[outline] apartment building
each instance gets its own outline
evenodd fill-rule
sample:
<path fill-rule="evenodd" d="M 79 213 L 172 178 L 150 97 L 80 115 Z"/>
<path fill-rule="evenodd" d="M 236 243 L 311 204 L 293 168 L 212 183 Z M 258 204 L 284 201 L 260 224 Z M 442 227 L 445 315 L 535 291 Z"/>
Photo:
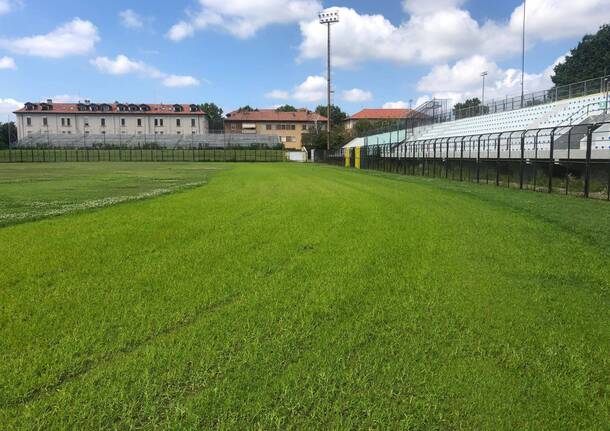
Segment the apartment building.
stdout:
<path fill-rule="evenodd" d="M 300 109 L 294 112 L 280 112 L 273 109 L 261 109 L 252 111 L 235 111 L 228 114 L 225 120 L 225 133 L 247 134 L 270 135 L 279 137 L 281 141 L 287 149 L 302 149 L 302 135 L 316 129 L 321 130 L 326 130 L 326 117 L 320 115 L 305 109 Z"/>
<path fill-rule="evenodd" d="M 22 139 L 33 134 L 120 135 L 181 135 L 204 134 L 208 132 L 208 116 L 196 104 L 162 104 L 92 103 L 88 101 L 81 103 L 55 103 L 51 100 L 41 103 L 26 103 L 23 108 L 15 111 L 18 138 Z"/>

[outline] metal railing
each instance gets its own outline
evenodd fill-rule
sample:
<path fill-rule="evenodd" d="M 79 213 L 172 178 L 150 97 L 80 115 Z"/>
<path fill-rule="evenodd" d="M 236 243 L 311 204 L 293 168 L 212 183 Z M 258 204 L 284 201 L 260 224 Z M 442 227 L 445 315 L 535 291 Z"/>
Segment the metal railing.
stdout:
<path fill-rule="evenodd" d="M 610 200 L 610 122 L 523 130 L 391 143 L 384 145 L 342 149 L 325 153 L 319 160 L 324 163 L 410 175 L 417 175 L 493 184 L 501 186 L 557 193 L 573 194 Z"/>

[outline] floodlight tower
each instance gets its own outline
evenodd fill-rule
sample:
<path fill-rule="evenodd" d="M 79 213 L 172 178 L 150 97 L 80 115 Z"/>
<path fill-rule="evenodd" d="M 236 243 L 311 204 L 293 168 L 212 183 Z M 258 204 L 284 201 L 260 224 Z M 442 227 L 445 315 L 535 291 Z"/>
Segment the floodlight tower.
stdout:
<path fill-rule="evenodd" d="M 319 20 L 320 24 L 327 25 L 327 150 L 330 150 L 331 136 L 331 24 L 339 22 L 339 13 L 335 10 L 327 10 L 319 13 Z"/>
<path fill-rule="evenodd" d="M 525 56 L 526 34 L 526 0 L 524 0 L 523 5 L 523 10 L 522 33 L 522 55 L 521 86 L 521 108 L 525 107 L 524 106 L 524 89 L 525 67 Z"/>
<path fill-rule="evenodd" d="M 482 86 L 482 98 L 481 103 L 482 109 L 484 109 L 485 97 L 485 79 L 489 72 L 485 71 L 481 73 L 482 81 L 483 79 Z"/>

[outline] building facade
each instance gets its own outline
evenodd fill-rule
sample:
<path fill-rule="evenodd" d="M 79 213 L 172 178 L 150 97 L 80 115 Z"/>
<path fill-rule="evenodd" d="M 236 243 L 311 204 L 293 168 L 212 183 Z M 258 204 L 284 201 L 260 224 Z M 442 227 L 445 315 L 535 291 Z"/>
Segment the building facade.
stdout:
<path fill-rule="evenodd" d="M 320 115 L 305 109 L 300 109 L 294 112 L 280 112 L 273 109 L 262 109 L 251 111 L 235 111 L 228 114 L 225 120 L 225 133 L 236 134 L 252 134 L 278 136 L 286 149 L 301 149 L 303 145 L 302 140 L 303 135 L 313 130 L 326 130 L 326 117 Z"/>
<path fill-rule="evenodd" d="M 404 124 L 407 118 L 413 115 L 414 111 L 410 109 L 373 109 L 367 108 L 347 118 L 344 122 L 345 129 L 351 131 L 358 122 L 365 121 L 373 123 L 389 125 L 395 124 L 404 127 Z"/>
<path fill-rule="evenodd" d="M 208 115 L 200 109 L 198 105 L 172 104 L 131 104 L 115 103 L 111 104 L 103 103 L 57 103 L 48 100 L 42 103 L 26 103 L 24 107 L 16 112 L 16 123 L 19 141 L 33 134 L 68 135 L 199 135 L 208 133 Z"/>

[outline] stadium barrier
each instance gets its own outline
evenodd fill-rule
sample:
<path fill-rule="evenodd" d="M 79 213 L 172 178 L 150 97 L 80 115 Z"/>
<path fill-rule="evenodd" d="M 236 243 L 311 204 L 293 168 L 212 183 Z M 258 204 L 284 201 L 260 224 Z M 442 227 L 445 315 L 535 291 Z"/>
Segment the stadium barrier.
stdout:
<path fill-rule="evenodd" d="M 210 149 L 188 148 L 150 149 L 128 147 L 130 148 L 114 148 L 110 149 L 96 148 L 75 149 L 71 148 L 21 148 L 0 150 L 0 163 L 49 162 L 281 162 L 287 160 L 285 151 L 278 149 Z"/>
<path fill-rule="evenodd" d="M 610 142 L 603 136 L 595 136 L 597 130 L 609 123 L 517 131 L 466 136 L 459 136 L 409 142 L 399 141 L 383 145 L 364 146 L 326 151 L 315 161 L 337 166 L 453 180 L 490 184 L 503 187 L 567 194 L 610 200 Z"/>

